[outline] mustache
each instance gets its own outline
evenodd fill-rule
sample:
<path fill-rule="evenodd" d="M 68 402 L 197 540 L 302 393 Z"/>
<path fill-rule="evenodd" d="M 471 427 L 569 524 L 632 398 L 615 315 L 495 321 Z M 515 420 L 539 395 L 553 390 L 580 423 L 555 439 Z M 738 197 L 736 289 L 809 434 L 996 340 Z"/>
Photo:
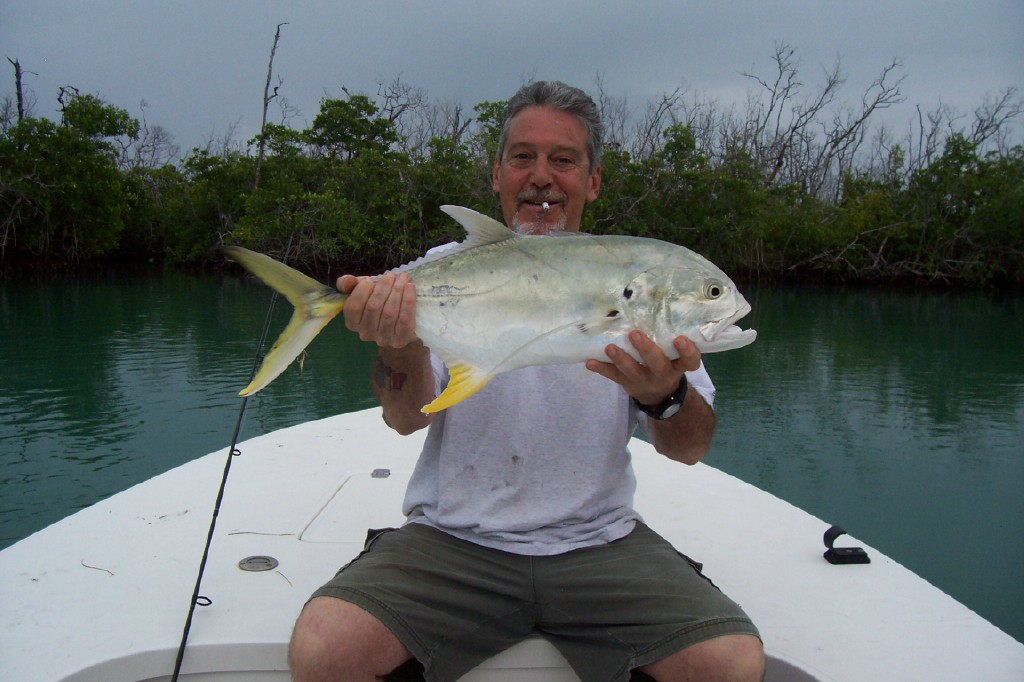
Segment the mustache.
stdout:
<path fill-rule="evenodd" d="M 525 202 L 534 203 L 541 203 L 546 201 L 549 203 L 564 203 L 568 197 L 565 194 L 553 192 L 548 190 L 524 189 L 516 195 L 516 201 L 520 204 Z"/>

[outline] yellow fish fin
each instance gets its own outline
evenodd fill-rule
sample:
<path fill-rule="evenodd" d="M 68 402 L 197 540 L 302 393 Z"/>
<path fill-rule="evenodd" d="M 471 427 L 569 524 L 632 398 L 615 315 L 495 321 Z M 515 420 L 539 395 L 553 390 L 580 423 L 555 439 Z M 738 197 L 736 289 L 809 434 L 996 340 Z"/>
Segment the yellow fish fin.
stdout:
<path fill-rule="evenodd" d="M 456 362 L 449 367 L 450 379 L 446 388 L 435 400 L 425 406 L 420 410 L 425 414 L 434 413 L 452 406 L 469 397 L 481 389 L 492 379 L 494 375 L 467 363 Z"/>
<path fill-rule="evenodd" d="M 226 254 L 288 299 L 295 308 L 291 319 L 264 359 L 258 371 L 249 384 L 240 392 L 239 396 L 249 396 L 263 388 L 279 376 L 329 322 L 342 311 L 346 297 L 337 291 L 270 257 L 235 246 L 224 248 Z"/>
<path fill-rule="evenodd" d="M 318 281 L 268 256 L 237 246 L 227 246 L 222 249 L 228 257 L 245 267 L 248 271 L 289 300 L 297 308 L 311 292 L 320 292 L 324 290 L 337 292 Z"/>
<path fill-rule="evenodd" d="M 307 310 L 297 308 L 288 324 L 263 360 L 258 371 L 248 386 L 239 392 L 239 396 L 249 396 L 264 388 L 281 374 L 315 337 L 343 308 L 340 302 L 333 310 L 325 309 L 325 314 L 310 316 Z"/>

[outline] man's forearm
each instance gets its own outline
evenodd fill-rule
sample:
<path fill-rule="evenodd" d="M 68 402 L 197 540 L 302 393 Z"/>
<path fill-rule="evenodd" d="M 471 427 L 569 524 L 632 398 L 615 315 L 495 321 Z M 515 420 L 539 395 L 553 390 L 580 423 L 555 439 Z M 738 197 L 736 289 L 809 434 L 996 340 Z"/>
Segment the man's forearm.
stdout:
<path fill-rule="evenodd" d="M 433 372 L 430 365 L 429 350 L 418 340 L 401 348 L 380 347 L 372 371 L 372 387 L 382 406 L 385 422 L 402 435 L 407 435 L 425 427 L 431 422 L 432 416 L 421 413 L 421 408 L 433 400 L 435 391 Z"/>
<path fill-rule="evenodd" d="M 700 461 L 709 449 L 717 420 L 715 412 L 692 385 L 688 390 L 681 408 L 674 416 L 664 420 L 649 420 L 649 428 L 653 442 L 657 451 L 674 460 L 691 465 Z"/>

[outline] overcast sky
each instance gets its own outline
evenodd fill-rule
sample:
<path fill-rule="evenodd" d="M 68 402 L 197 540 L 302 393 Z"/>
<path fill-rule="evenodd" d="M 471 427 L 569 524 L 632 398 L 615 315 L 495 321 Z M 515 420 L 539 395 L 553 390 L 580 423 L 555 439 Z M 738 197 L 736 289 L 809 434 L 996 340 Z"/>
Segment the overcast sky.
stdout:
<path fill-rule="evenodd" d="M 468 107 L 485 100 L 505 99 L 528 77 L 560 79 L 595 93 L 595 77 L 600 76 L 606 92 L 637 108 L 680 86 L 727 104 L 742 99 L 753 84 L 742 72 L 771 75 L 774 46 L 782 41 L 797 49 L 801 79 L 810 86 L 821 82 L 822 71 L 840 58 L 847 80 L 841 97 L 852 103 L 894 57 L 902 62 L 904 105 L 886 112 L 889 126 L 905 127 L 916 117 L 916 104 L 929 111 L 943 102 L 966 113 L 1008 86 L 1024 87 L 1024 0 L 926 0 L 710 1 L 688 0 L 642 1 L 560 0 L 556 2 L 461 0 L 426 2 L 379 0 L 313 0 L 306 2 L 239 2 L 231 0 L 1 0 L 0 5 L 0 52 L 23 65 L 25 87 L 35 95 L 34 114 L 55 117 L 57 88 L 67 83 L 138 115 L 145 99 L 147 121 L 170 130 L 183 152 L 238 125 L 237 137 L 243 141 L 258 129 L 267 62 L 276 24 L 286 22 L 273 68 L 283 82 L 280 92 L 299 113 L 290 125 L 305 128 L 325 96 L 343 96 L 341 89 L 374 95 L 379 81 L 401 80 L 424 89 L 431 100 L 456 102 Z M 0 95 L 14 93 L 13 68 L 5 61 Z M 280 119 L 280 111 L 272 106 L 271 118 Z"/>

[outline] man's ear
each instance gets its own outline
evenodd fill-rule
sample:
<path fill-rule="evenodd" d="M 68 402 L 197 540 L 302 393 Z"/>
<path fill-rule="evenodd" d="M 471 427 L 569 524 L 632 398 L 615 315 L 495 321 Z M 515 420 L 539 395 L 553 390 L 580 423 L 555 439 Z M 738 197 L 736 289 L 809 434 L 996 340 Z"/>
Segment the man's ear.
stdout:
<path fill-rule="evenodd" d="M 594 201 L 599 196 L 601 181 L 601 166 L 597 166 L 590 174 L 589 182 L 590 186 L 587 195 L 587 201 L 590 202 Z"/>
<path fill-rule="evenodd" d="M 492 170 L 492 188 L 495 193 L 499 193 L 499 184 L 500 162 L 500 157 L 496 156 Z"/>

